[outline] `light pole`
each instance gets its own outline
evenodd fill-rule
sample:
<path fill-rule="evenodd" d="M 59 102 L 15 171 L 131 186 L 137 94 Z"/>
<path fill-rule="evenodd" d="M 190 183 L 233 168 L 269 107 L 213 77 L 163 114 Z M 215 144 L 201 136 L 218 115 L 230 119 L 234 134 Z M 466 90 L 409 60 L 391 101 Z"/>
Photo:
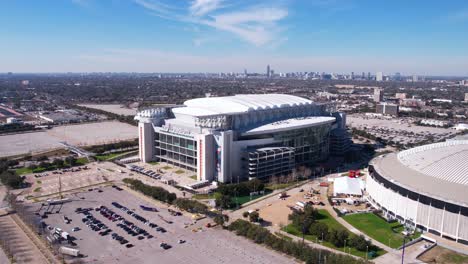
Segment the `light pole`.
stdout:
<path fill-rule="evenodd" d="M 401 264 L 404 264 L 404 259 L 405 249 L 406 239 L 408 236 L 409 232 L 409 228 L 405 228 L 405 232 L 406 231 L 403 238 L 403 244 L 402 253 L 402 257 Z"/>
<path fill-rule="evenodd" d="M 366 246 L 366 262 L 368 259 L 368 246 Z"/>
<path fill-rule="evenodd" d="M 346 245 L 346 238 L 344 241 L 344 247 L 343 251 L 346 253 L 345 249 Z"/>

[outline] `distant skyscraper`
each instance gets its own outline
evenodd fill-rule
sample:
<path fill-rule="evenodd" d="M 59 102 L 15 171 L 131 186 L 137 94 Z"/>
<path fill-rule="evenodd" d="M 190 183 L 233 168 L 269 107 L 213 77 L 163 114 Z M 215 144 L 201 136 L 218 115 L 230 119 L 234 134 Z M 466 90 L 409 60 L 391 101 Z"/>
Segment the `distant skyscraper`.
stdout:
<path fill-rule="evenodd" d="M 248 75 L 247 70 L 248 69 L 244 69 L 244 75 L 247 76 Z"/>
<path fill-rule="evenodd" d="M 468 102 L 468 93 L 465 93 L 465 96 L 464 101 L 467 102 Z"/>
<path fill-rule="evenodd" d="M 379 88 L 374 88 L 374 102 L 382 102 L 383 100 L 383 90 Z"/>
<path fill-rule="evenodd" d="M 399 108 L 399 106 L 395 104 L 392 104 L 386 103 L 385 102 L 383 103 L 376 104 L 376 113 L 379 113 L 385 115 L 398 116 Z"/>
<path fill-rule="evenodd" d="M 413 75 L 412 77 L 412 81 L 415 82 L 419 81 L 418 80 L 418 76 L 417 75 Z"/>
<path fill-rule="evenodd" d="M 267 65 L 267 69 L 266 74 L 268 78 L 271 77 L 270 66 L 271 65 Z"/>
<path fill-rule="evenodd" d="M 376 75 L 376 81 L 381 82 L 379 81 L 383 81 L 383 73 L 381 72 L 377 72 Z"/>
<path fill-rule="evenodd" d="M 354 72 L 351 72 L 351 79 L 354 80 Z"/>
<path fill-rule="evenodd" d="M 372 73 L 368 72 L 368 80 L 371 80 L 371 74 Z"/>
<path fill-rule="evenodd" d="M 366 79 L 365 74 L 365 72 L 362 72 L 362 80 L 365 80 Z"/>
<path fill-rule="evenodd" d="M 400 81 L 401 79 L 401 74 L 398 72 L 396 72 L 394 76 L 394 78 L 396 81 Z"/>

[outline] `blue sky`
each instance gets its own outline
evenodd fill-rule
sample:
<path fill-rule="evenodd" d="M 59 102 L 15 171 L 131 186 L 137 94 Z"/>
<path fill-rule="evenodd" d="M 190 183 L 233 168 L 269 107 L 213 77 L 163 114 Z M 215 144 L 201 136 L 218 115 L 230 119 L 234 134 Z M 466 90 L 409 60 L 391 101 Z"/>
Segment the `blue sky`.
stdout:
<path fill-rule="evenodd" d="M 269 63 L 276 72 L 302 71 L 353 72 L 382 71 L 387 74 L 398 72 L 425 75 L 468 75 L 468 2 L 464 0 L 436 1 L 424 0 L 401 1 L 367 0 L 270 0 L 266 1 L 242 0 L 72 0 L 17 0 L 0 2 L 0 71 L 29 72 L 92 72 L 96 71 L 155 72 L 242 72 L 244 68 L 251 72 L 264 70 Z"/>

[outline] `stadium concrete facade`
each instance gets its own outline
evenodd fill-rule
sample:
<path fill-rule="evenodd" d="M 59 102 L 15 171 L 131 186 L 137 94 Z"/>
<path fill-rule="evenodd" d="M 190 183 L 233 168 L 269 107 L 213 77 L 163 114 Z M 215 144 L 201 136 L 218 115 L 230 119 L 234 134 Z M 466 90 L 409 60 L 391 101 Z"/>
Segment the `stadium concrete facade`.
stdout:
<path fill-rule="evenodd" d="M 426 145 L 403 151 L 397 154 L 393 153 L 380 156 L 371 161 L 369 168 L 369 175 L 366 181 L 366 191 L 368 195 L 368 200 L 376 207 L 382 209 L 384 215 L 389 219 L 396 219 L 407 226 L 424 232 L 428 232 L 463 244 L 468 245 L 468 140 L 453 140 L 444 142 Z"/>
<path fill-rule="evenodd" d="M 183 106 L 150 109 L 139 112 L 135 118 L 139 121 L 139 153 L 141 161 L 163 161 L 197 173 L 197 180 L 202 181 L 235 182 L 253 178 L 263 178 L 275 175 L 286 175 L 299 165 L 310 165 L 329 157 L 331 132 L 345 129 L 345 116 L 341 113 L 333 113 L 326 104 L 318 104 L 300 97 L 282 94 L 250 94 L 221 97 L 210 97 L 187 100 Z M 332 141 L 340 145 L 334 148 L 344 152 L 349 148 L 350 142 L 346 133 L 333 133 Z"/>

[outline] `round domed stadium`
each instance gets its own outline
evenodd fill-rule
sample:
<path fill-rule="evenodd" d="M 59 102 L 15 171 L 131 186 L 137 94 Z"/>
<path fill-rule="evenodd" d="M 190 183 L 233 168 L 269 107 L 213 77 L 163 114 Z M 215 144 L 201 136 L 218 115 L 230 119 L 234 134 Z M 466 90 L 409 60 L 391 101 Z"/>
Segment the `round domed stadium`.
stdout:
<path fill-rule="evenodd" d="M 369 202 L 374 206 L 382 210 L 384 216 L 390 219 L 395 219 L 409 226 L 468 245 L 468 140 L 453 140 L 444 142 L 426 145 L 414 148 L 397 153 L 393 153 L 380 156 L 372 160 L 369 166 L 369 176 L 366 183 L 366 188 Z"/>

